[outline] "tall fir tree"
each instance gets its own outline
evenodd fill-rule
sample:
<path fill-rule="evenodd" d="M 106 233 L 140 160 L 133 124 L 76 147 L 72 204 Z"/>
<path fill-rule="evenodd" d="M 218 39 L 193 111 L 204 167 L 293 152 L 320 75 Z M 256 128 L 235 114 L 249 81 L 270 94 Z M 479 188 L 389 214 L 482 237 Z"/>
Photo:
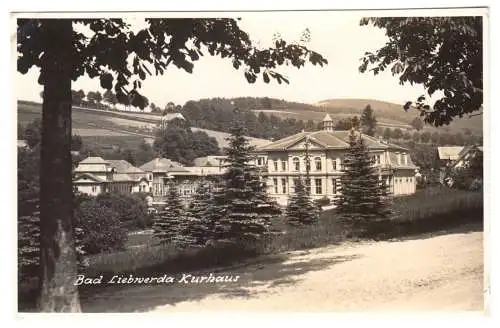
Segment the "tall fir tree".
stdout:
<path fill-rule="evenodd" d="M 207 181 L 203 181 L 197 188 L 192 200 L 186 212 L 186 218 L 188 221 L 188 225 L 186 233 L 193 241 L 193 246 L 197 246 L 201 247 L 206 245 L 210 241 L 214 239 L 214 228 L 215 222 L 214 215 L 219 211 L 215 206 L 214 197 L 210 189 L 212 189 Z"/>
<path fill-rule="evenodd" d="M 249 145 L 249 141 L 245 136 L 246 130 L 241 122 L 236 121 L 231 130 L 231 135 L 228 139 L 230 146 L 226 149 L 227 157 L 227 172 L 223 175 L 222 193 L 216 197 L 220 210 L 224 214 L 217 223 L 215 228 L 219 239 L 235 242 L 254 242 L 270 230 L 272 217 L 280 212 L 275 202 L 271 201 L 266 192 L 266 184 L 260 179 L 258 168 L 251 164 L 253 147 Z"/>
<path fill-rule="evenodd" d="M 186 219 L 185 210 L 176 186 L 171 180 L 168 185 L 168 190 L 166 200 L 165 210 L 155 215 L 153 223 L 154 237 L 161 243 L 173 244 L 179 248 L 185 248 L 192 244 L 193 244 L 193 238 L 186 233 L 189 229 L 188 220 Z"/>
<path fill-rule="evenodd" d="M 319 211 L 318 207 L 313 204 L 307 191 L 302 178 L 297 179 L 294 187 L 295 189 L 293 194 L 290 198 L 285 212 L 287 223 L 293 226 L 307 225 L 312 224 L 318 221 L 319 217 Z"/>
<path fill-rule="evenodd" d="M 391 213 L 389 191 L 384 179 L 380 180 L 376 169 L 373 165 L 373 161 L 369 155 L 368 150 L 359 132 L 351 130 L 350 138 L 349 142 L 350 146 L 344 160 L 344 172 L 341 178 L 340 196 L 334 202 L 337 207 L 336 211 L 346 222 L 351 224 L 355 228 L 363 228 L 363 225 L 378 219 L 387 218 Z"/>

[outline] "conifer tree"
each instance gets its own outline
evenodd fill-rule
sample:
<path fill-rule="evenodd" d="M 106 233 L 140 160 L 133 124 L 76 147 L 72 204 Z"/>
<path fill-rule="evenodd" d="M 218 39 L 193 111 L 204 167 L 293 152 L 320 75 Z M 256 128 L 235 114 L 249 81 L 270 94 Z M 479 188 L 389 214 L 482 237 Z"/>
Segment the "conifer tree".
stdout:
<path fill-rule="evenodd" d="M 319 212 L 317 207 L 312 203 L 305 186 L 301 178 L 297 179 L 294 187 L 295 191 L 289 200 L 286 210 L 286 219 L 289 224 L 293 226 L 306 225 L 314 223 L 319 219 Z"/>
<path fill-rule="evenodd" d="M 372 165 L 373 161 L 369 155 L 367 148 L 361 136 L 352 129 L 349 142 L 350 146 L 344 160 L 344 173 L 341 177 L 341 193 L 335 201 L 336 209 L 337 213 L 348 223 L 352 224 L 353 228 L 362 228 L 364 224 L 389 216 L 391 212 L 389 200 L 389 192 L 384 180 L 380 181 L 376 169 Z"/>
<path fill-rule="evenodd" d="M 228 157 L 227 162 L 227 171 L 223 177 L 223 193 L 217 197 L 220 209 L 224 214 L 217 223 L 215 229 L 220 239 L 236 242 L 255 241 L 270 230 L 271 218 L 279 212 L 277 205 L 271 201 L 266 192 L 265 183 L 260 179 L 257 167 L 251 164 L 253 147 L 249 145 L 249 141 L 245 136 L 245 128 L 240 122 L 236 122 L 231 129 L 231 135 L 228 139 L 229 147 L 226 151 Z"/>
<path fill-rule="evenodd" d="M 154 237 L 159 240 L 160 243 L 166 243 L 173 244 L 180 248 L 184 248 L 193 243 L 192 239 L 189 235 L 185 235 L 188 230 L 188 222 L 186 219 L 184 207 L 181 201 L 177 188 L 173 182 L 169 182 L 166 201 L 165 210 L 155 215 L 153 226 L 154 233 Z"/>
<path fill-rule="evenodd" d="M 186 214 L 186 218 L 188 221 L 188 225 L 186 233 L 193 241 L 193 246 L 205 246 L 208 242 L 214 238 L 214 214 L 218 212 L 217 208 L 215 206 L 214 198 L 210 187 L 206 181 L 203 181 L 198 187 L 188 208 Z"/>

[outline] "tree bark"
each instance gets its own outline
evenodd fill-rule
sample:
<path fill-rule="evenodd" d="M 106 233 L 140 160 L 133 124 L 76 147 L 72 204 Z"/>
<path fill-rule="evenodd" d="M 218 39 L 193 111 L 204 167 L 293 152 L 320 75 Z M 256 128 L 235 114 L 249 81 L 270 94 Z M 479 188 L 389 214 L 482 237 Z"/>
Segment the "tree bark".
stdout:
<path fill-rule="evenodd" d="M 74 283 L 77 273 L 76 251 L 74 245 L 74 231 L 72 220 L 73 212 L 72 165 L 70 149 L 71 141 L 71 75 L 73 63 L 71 58 L 72 50 L 72 21 L 67 19 L 51 19 L 44 22 L 47 38 L 43 41 L 46 48 L 41 67 L 41 80 L 44 85 L 44 92 L 42 112 L 41 170 L 40 179 L 40 206 L 41 238 L 40 245 L 41 293 L 39 301 L 39 310 L 43 312 L 80 312 L 80 307 L 77 287 Z"/>

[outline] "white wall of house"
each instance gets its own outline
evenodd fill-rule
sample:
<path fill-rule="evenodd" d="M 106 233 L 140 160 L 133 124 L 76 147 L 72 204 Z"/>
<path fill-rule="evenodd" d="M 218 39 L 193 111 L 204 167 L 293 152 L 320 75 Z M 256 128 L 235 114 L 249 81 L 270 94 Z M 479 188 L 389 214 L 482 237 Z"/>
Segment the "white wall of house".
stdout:
<path fill-rule="evenodd" d="M 79 192 L 92 196 L 96 196 L 100 194 L 103 190 L 101 185 L 96 183 L 96 184 L 87 183 L 85 184 L 76 184 L 76 187 Z"/>

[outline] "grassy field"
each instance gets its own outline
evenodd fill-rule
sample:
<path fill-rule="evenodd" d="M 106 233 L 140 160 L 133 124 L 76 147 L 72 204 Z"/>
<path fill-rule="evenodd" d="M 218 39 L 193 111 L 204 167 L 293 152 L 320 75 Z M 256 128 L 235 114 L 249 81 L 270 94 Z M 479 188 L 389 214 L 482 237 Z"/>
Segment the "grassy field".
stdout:
<path fill-rule="evenodd" d="M 125 135 L 119 136 L 109 135 L 100 135 L 86 136 L 82 136 L 83 144 L 92 147 L 109 147 L 113 146 L 123 148 L 135 149 L 139 147 L 139 145 L 143 142 L 144 138 L 139 136 L 129 135 Z"/>
<path fill-rule="evenodd" d="M 144 113 L 116 112 L 80 109 L 74 109 L 72 115 L 73 133 L 82 136 L 84 143 L 94 146 L 102 145 L 133 148 L 138 146 L 144 138 L 144 136 L 137 136 L 125 132 L 139 133 L 153 136 L 151 132 L 145 132 L 144 128 L 150 128 L 156 125 L 159 118 L 159 115 Z M 24 125 L 41 118 L 41 106 L 38 104 L 23 103 L 18 103 L 18 122 Z M 197 128 L 193 128 L 192 131 L 202 131 L 215 138 L 221 148 L 226 147 L 227 143 L 226 139 L 230 134 L 218 131 Z M 268 142 L 267 140 L 255 138 L 249 138 L 251 145 L 258 146 Z"/>

